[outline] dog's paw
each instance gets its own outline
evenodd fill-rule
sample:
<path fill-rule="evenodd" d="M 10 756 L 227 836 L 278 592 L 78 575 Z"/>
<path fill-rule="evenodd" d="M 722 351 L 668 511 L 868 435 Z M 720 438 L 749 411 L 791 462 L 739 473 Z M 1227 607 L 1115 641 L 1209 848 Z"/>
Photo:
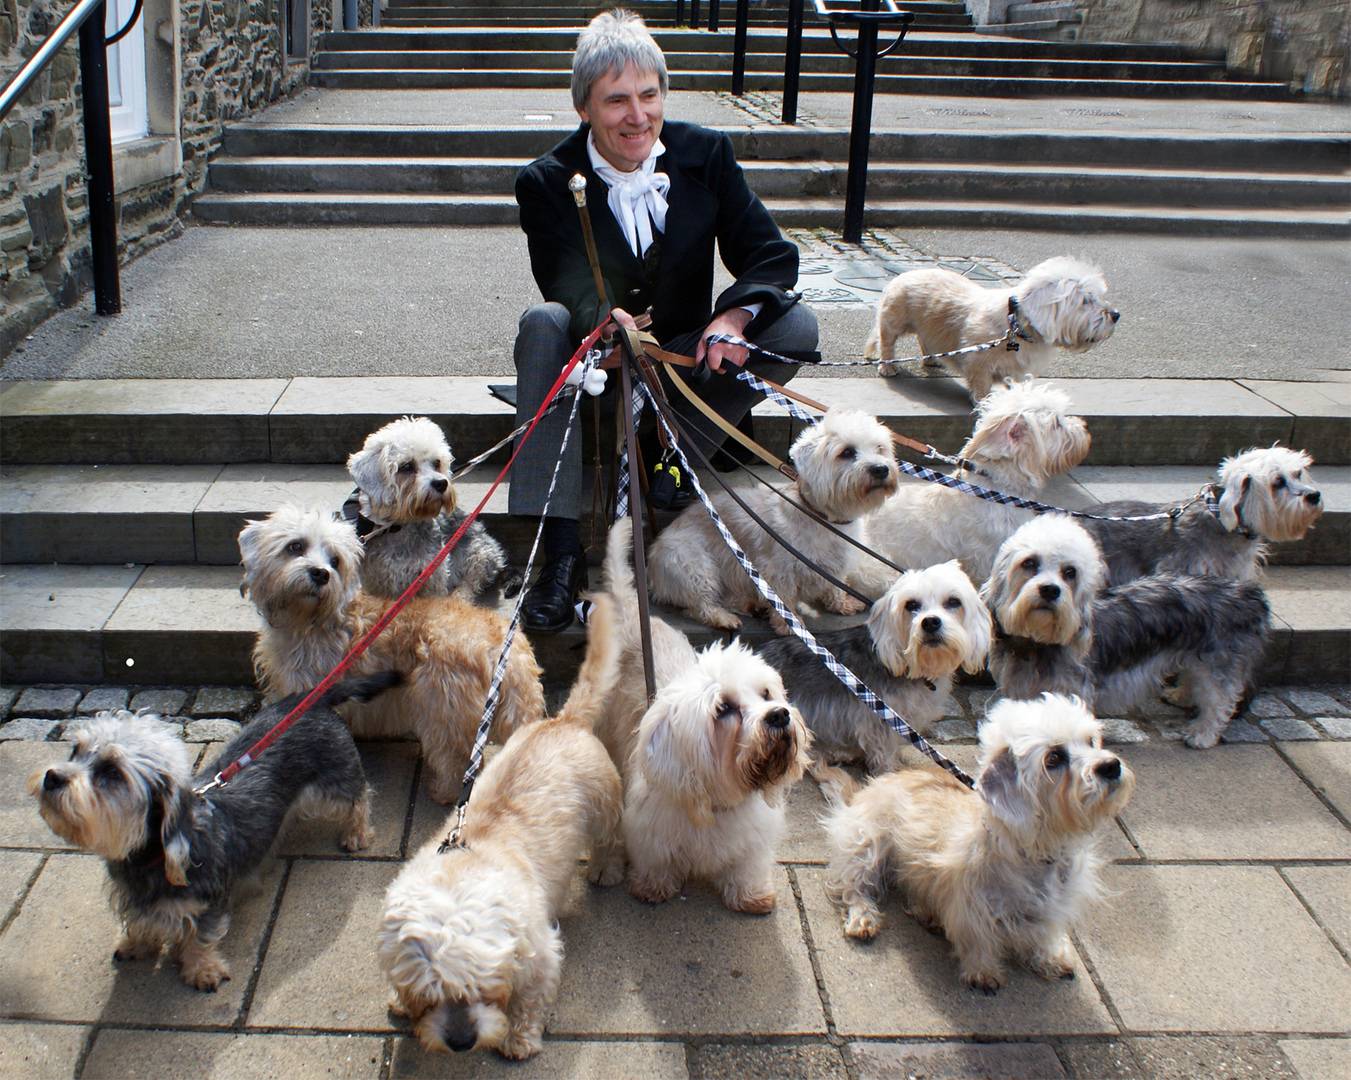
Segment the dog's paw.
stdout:
<path fill-rule="evenodd" d="M 851 909 L 846 917 L 843 928 L 845 936 L 858 940 L 871 940 L 875 938 L 882 926 L 882 920 L 880 914 L 874 911 Z"/>
<path fill-rule="evenodd" d="M 996 971 L 987 971 L 964 974 L 963 981 L 972 989 L 979 990 L 988 996 L 993 996 L 1000 990 L 1004 983 L 1003 975 Z"/>
<path fill-rule="evenodd" d="M 897 364 L 890 361 L 883 361 L 878 363 L 877 368 L 877 374 L 881 377 L 891 377 L 897 374 L 900 370 Z"/>
<path fill-rule="evenodd" d="M 717 629 L 729 631 L 738 631 L 742 626 L 742 620 L 734 613 L 722 608 L 707 608 L 700 611 L 691 613 L 698 621 Z"/>
<path fill-rule="evenodd" d="M 774 910 L 776 903 L 776 897 L 772 891 L 764 894 L 738 894 L 724 895 L 723 900 L 726 907 L 730 910 L 745 914 L 762 915 L 770 914 Z"/>
<path fill-rule="evenodd" d="M 602 862 L 593 860 L 592 864 L 588 867 L 587 878 L 588 882 L 599 887 L 610 887 L 618 884 L 624 879 L 624 868 L 623 861 L 619 859 L 612 859 Z"/>
<path fill-rule="evenodd" d="M 181 971 L 182 980 L 188 985 L 203 992 L 215 992 L 220 985 L 231 978 L 228 966 L 223 960 L 213 956 L 203 956 L 192 961 L 183 963 Z"/>
<path fill-rule="evenodd" d="M 1077 977 L 1073 963 L 1064 956 L 1057 955 L 1045 957 L 1034 957 L 1029 965 L 1032 971 L 1040 977 L 1049 981 L 1062 980 L 1072 980 Z"/>
<path fill-rule="evenodd" d="M 502 1056 L 512 1060 L 525 1060 L 538 1054 L 543 1048 L 543 1040 L 540 1034 L 535 1033 L 510 1031 L 503 1039 L 497 1049 Z"/>
<path fill-rule="evenodd" d="M 1183 741 L 1189 747 L 1195 749 L 1207 749 L 1212 748 L 1218 743 L 1220 734 L 1219 732 L 1201 729 L 1189 729 L 1184 735 Z"/>
<path fill-rule="evenodd" d="M 340 840 L 340 845 L 346 852 L 356 852 L 366 849 L 374 841 L 374 830 L 370 825 L 365 825 L 345 833 Z"/>
<path fill-rule="evenodd" d="M 520 591 L 524 584 L 524 578 L 520 570 L 514 566 L 506 565 L 498 575 L 495 584 L 500 590 L 503 597 L 509 599 L 515 597 Z"/>
<path fill-rule="evenodd" d="M 830 610 L 838 614 L 849 615 L 860 613 L 866 609 L 867 605 L 862 601 L 847 594 L 842 594 L 827 605 Z"/>
<path fill-rule="evenodd" d="M 678 886 L 664 882 L 659 882 L 648 879 L 631 876 L 628 883 L 628 890 L 631 896 L 641 901 L 655 904 L 665 902 L 675 895 L 678 890 Z"/>
<path fill-rule="evenodd" d="M 160 951 L 160 946 L 142 940 L 124 936 L 117 944 L 113 955 L 115 961 L 125 962 L 155 959 Z"/>

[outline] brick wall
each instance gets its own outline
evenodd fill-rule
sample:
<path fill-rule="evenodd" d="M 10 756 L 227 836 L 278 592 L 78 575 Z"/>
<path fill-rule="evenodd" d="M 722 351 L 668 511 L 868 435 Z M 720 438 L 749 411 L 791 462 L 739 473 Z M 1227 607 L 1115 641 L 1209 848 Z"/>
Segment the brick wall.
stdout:
<path fill-rule="evenodd" d="M 164 123 L 157 131 L 152 108 L 152 131 L 169 150 L 176 138 L 181 146 L 181 169 L 133 187 L 138 143 L 129 144 L 114 157 L 118 183 L 119 240 L 122 262 L 180 230 L 179 215 L 188 197 L 202 190 L 209 155 L 219 145 L 224 124 L 256 111 L 294 90 L 306 75 L 306 64 L 285 63 L 281 55 L 277 0 L 167 0 L 146 6 L 148 82 L 158 82 Z M 0 359 L 53 310 L 76 302 L 90 283 L 82 117 L 77 51 L 72 40 L 0 125 Z M 70 5 L 42 0 L 0 0 L 0 79 L 7 78 L 31 55 Z"/>
<path fill-rule="evenodd" d="M 1345 0 L 1076 0 L 1083 15 L 1080 41 L 1107 41 L 1170 42 L 1225 51 L 1230 67 L 1237 71 L 1280 80 L 1309 93 L 1346 97 L 1351 89 L 1351 5 Z"/>

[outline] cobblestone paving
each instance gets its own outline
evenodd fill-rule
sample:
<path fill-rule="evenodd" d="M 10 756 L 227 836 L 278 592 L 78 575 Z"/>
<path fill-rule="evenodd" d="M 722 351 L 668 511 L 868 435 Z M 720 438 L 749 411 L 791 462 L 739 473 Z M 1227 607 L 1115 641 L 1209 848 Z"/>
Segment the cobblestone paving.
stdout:
<path fill-rule="evenodd" d="M 1167 705 L 1108 723 L 1109 736 L 1138 774 L 1137 796 L 1104 840 L 1109 894 L 1076 934 L 1076 980 L 1049 984 L 1019 970 L 993 999 L 961 988 L 947 946 L 890 905 L 885 929 L 871 946 L 846 942 L 821 886 L 827 849 L 816 820 L 825 805 L 809 781 L 794 789 L 780 863 L 778 909 L 765 919 L 731 915 L 699 887 L 658 908 L 640 905 L 620 889 L 596 890 L 578 876 L 562 919 L 568 955 L 544 1053 L 527 1067 L 513 1067 L 490 1055 L 429 1058 L 388 1013 L 371 942 L 383 890 L 402 860 L 441 830 L 446 813 L 425 796 L 416 745 L 398 741 L 360 744 L 373 787 L 376 841 L 366 853 L 343 855 L 327 823 L 301 823 L 289 830 L 255 888 L 239 898 L 225 949 L 235 977 L 210 996 L 184 988 L 169 963 L 113 965 L 116 926 L 102 890 L 103 867 L 49 833 L 23 789 L 28 773 L 65 755 L 58 743 L 96 708 L 160 704 L 206 765 L 258 701 L 250 689 L 46 686 L 0 690 L 0 1077 L 506 1076 L 667 1077 L 1345 1077 L 1351 1067 L 1351 686 L 1274 687 L 1259 693 L 1222 747 L 1198 753 L 1179 744 L 1182 717 Z M 968 768 L 990 690 L 965 686 L 937 735 Z"/>

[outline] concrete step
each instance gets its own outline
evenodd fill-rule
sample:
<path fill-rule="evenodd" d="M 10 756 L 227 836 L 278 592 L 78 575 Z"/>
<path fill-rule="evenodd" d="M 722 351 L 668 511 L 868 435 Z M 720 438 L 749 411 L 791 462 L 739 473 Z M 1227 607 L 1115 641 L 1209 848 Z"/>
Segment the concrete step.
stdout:
<path fill-rule="evenodd" d="M 1063 97 L 1123 97 L 1232 100 L 1289 100 L 1292 94 L 1284 84 L 1256 81 L 1115 79 L 1059 77 L 992 77 L 894 74 L 883 71 L 876 77 L 875 92 L 887 94 L 1015 97 L 1038 96 Z M 457 70 L 368 68 L 341 70 L 311 70 L 310 85 L 330 89 L 442 89 L 503 88 L 556 89 L 569 86 L 569 72 L 517 68 Z M 690 70 L 674 67 L 669 70 L 670 89 L 714 91 L 730 89 L 730 69 L 721 72 Z M 850 92 L 853 85 L 853 74 L 802 73 L 800 90 Z M 745 86 L 751 91 L 772 91 L 782 88 L 782 72 L 747 72 Z"/>
<path fill-rule="evenodd" d="M 1017 129 L 995 132 L 874 131 L 870 140 L 870 163 L 923 161 L 953 163 L 1116 166 L 1139 168 L 1242 170 L 1282 173 L 1320 172 L 1343 177 L 1351 166 L 1351 135 L 1339 133 L 1249 135 L 1131 132 L 1112 134 Z M 381 158 L 392 157 L 506 158 L 525 163 L 544 153 L 575 129 L 560 127 L 431 128 L 423 126 L 339 126 L 242 122 L 225 128 L 223 160 L 244 156 Z M 845 128 L 725 128 L 740 161 L 840 161 L 848 159 L 849 133 Z"/>
<path fill-rule="evenodd" d="M 11 381 L 0 386 L 0 459 L 7 465 L 114 465 L 331 464 L 344 462 L 372 430 L 403 414 L 428 415 L 443 426 L 459 459 L 467 460 L 505 436 L 514 426 L 514 411 L 488 393 L 489 383 L 512 381 L 501 377 L 370 377 L 351 378 Z M 1346 384 L 1251 380 L 1065 379 L 1052 381 L 1065 389 L 1095 438 L 1087 465 L 1190 465 L 1213 469 L 1222 457 L 1249 447 L 1279 442 L 1308 450 L 1321 465 L 1351 465 L 1351 403 Z M 813 378 L 805 372 L 792 385 L 825 404 L 869 410 L 896 430 L 946 450 L 955 450 L 970 431 L 970 407 L 964 391 L 950 378 Z M 781 455 L 790 437 L 786 415 L 769 404 L 757 406 L 757 437 Z"/>
<path fill-rule="evenodd" d="M 1084 207 L 1014 201 L 961 203 L 950 199 L 919 200 L 875 199 L 868 202 L 866 210 L 868 227 L 951 227 L 1018 228 L 1081 232 L 1165 233 L 1216 236 L 1261 235 L 1294 238 L 1351 237 L 1351 221 L 1344 212 L 1157 207 L 1122 205 Z M 517 223 L 519 211 L 512 196 L 474 195 L 338 193 L 291 194 L 270 192 L 253 194 L 205 194 L 194 200 L 193 215 L 203 223 L 238 225 L 504 225 Z M 843 210 L 840 198 L 764 199 L 780 227 L 840 227 Z"/>
<path fill-rule="evenodd" d="M 906 37 L 892 57 L 953 55 L 974 57 L 1037 58 L 1163 62 L 1186 60 L 1224 65 L 1224 50 L 1202 50 L 1167 44 L 1103 43 L 1065 43 L 1022 41 L 999 36 L 919 32 Z M 325 32 L 317 39 L 320 51 L 469 51 L 568 52 L 575 46 L 576 34 L 573 30 L 517 27 L 471 27 L 413 32 L 389 28 L 374 30 Z M 655 28 L 652 33 L 667 56 L 692 52 L 719 52 L 730 55 L 735 45 L 731 33 L 712 34 L 684 29 Z M 782 59 L 785 48 L 782 31 L 752 28 L 747 35 L 747 55 L 767 53 Z M 840 53 L 826 28 L 809 25 L 803 29 L 803 55 Z"/>
<path fill-rule="evenodd" d="M 239 569 L 231 567 L 132 564 L 128 566 L 5 566 L 0 569 L 0 662 L 6 684 L 43 682 L 244 686 L 253 682 L 250 655 L 259 621 L 253 606 L 239 595 Z M 1330 676 L 1343 677 L 1351 665 L 1351 574 L 1344 567 L 1270 567 L 1265 582 L 1274 617 L 1272 635 L 1260 678 L 1262 683 L 1326 682 Z M 533 638 L 532 645 L 552 684 L 567 684 L 580 661 L 583 632 L 575 624 L 567 633 Z M 700 645 L 714 640 L 713 630 L 662 613 Z M 771 633 L 765 625 L 749 619 L 741 637 L 752 644 L 767 640 Z M 832 628 L 846 621 L 838 616 L 808 622 L 818 628 Z"/>
<path fill-rule="evenodd" d="M 521 20 L 513 15 L 481 15 L 467 16 L 456 13 L 454 9 L 443 9 L 444 13 L 425 15 L 406 14 L 382 17 L 382 25 L 393 27 L 442 29 L 449 28 L 501 27 L 520 26 Z M 917 30 L 957 33 L 973 29 L 969 17 L 950 16 L 918 15 L 911 26 Z M 533 25 L 549 29 L 570 29 L 575 33 L 580 31 L 589 19 L 566 16 L 541 16 L 530 20 Z M 747 26 L 759 28 L 783 28 L 787 20 L 771 17 L 752 17 Z M 734 25 L 734 14 L 721 18 L 720 32 L 731 32 Z M 707 25 L 706 9 L 701 15 L 701 24 Z M 670 26 L 672 20 L 663 20 Z"/>
<path fill-rule="evenodd" d="M 1072 170 L 1029 165 L 954 164 L 916 161 L 871 163 L 868 173 L 868 193 L 873 199 L 1034 199 L 1043 203 L 1081 204 L 1102 201 L 1116 204 L 1285 208 L 1318 207 L 1331 211 L 1351 206 L 1351 178 L 1310 173 L 1282 174 L 1078 167 Z M 220 158 L 210 166 L 210 187 L 213 192 L 347 192 L 452 193 L 510 195 L 524 159 L 255 157 Z M 848 162 L 749 161 L 744 166 L 752 189 L 763 199 L 802 195 L 844 197 Z"/>
<path fill-rule="evenodd" d="M 1225 69 L 1219 65 L 1186 61 L 1091 60 L 1051 58 L 942 56 L 908 56 L 898 60 L 888 57 L 878 64 L 879 78 L 896 73 L 911 77 L 922 76 L 1180 82 L 1225 79 Z M 570 73 L 572 52 L 530 52 L 342 50 L 320 52 L 314 59 L 312 73 L 364 70 L 471 72 L 484 69 Z M 685 52 L 671 59 L 681 71 L 730 77 L 729 57 L 723 52 Z M 815 53 L 803 57 L 801 75 L 831 75 L 853 77 L 854 61 L 841 53 Z M 769 53 L 747 54 L 747 75 L 782 75 L 784 59 Z"/>
<path fill-rule="evenodd" d="M 221 466 L 181 465 L 103 466 L 79 465 L 9 466 L 0 471 L 0 563 L 60 563 L 64 564 L 173 563 L 233 566 L 240 560 L 236 539 L 246 520 L 261 518 L 286 502 L 338 511 L 353 485 L 343 465 L 234 464 Z M 1214 478 L 1214 469 L 1201 466 L 1084 466 L 1049 486 L 1040 501 L 1069 509 L 1091 509 L 1093 503 L 1127 498 L 1161 502 L 1186 499 Z M 1313 470 L 1327 509 L 1316 528 L 1301 542 L 1274 545 L 1271 565 L 1351 565 L 1351 466 L 1319 466 Z M 507 514 L 506 485 L 495 491 L 481 518 L 518 563 L 525 563 L 534 529 Z M 479 467 L 457 483 L 460 506 L 473 508 L 483 498 L 501 465 Z M 764 479 L 775 479 L 773 472 L 766 467 L 756 469 Z M 752 484 L 742 473 L 733 479 Z"/>

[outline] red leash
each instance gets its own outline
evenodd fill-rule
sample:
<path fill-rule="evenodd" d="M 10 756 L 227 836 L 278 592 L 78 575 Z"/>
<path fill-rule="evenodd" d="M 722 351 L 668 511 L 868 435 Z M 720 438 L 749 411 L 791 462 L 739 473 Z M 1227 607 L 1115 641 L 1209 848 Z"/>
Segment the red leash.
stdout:
<path fill-rule="evenodd" d="M 512 467 L 522 448 L 574 369 L 611 321 L 608 317 L 587 336 L 562 370 L 532 419 L 511 456 L 479 503 L 421 573 L 324 678 L 303 700 L 240 757 L 215 775 L 211 781 L 196 792 L 200 796 L 213 788 L 223 786 L 258 757 L 298 719 L 311 708 L 315 701 L 363 654 L 414 596 L 448 556 L 477 517 Z"/>

